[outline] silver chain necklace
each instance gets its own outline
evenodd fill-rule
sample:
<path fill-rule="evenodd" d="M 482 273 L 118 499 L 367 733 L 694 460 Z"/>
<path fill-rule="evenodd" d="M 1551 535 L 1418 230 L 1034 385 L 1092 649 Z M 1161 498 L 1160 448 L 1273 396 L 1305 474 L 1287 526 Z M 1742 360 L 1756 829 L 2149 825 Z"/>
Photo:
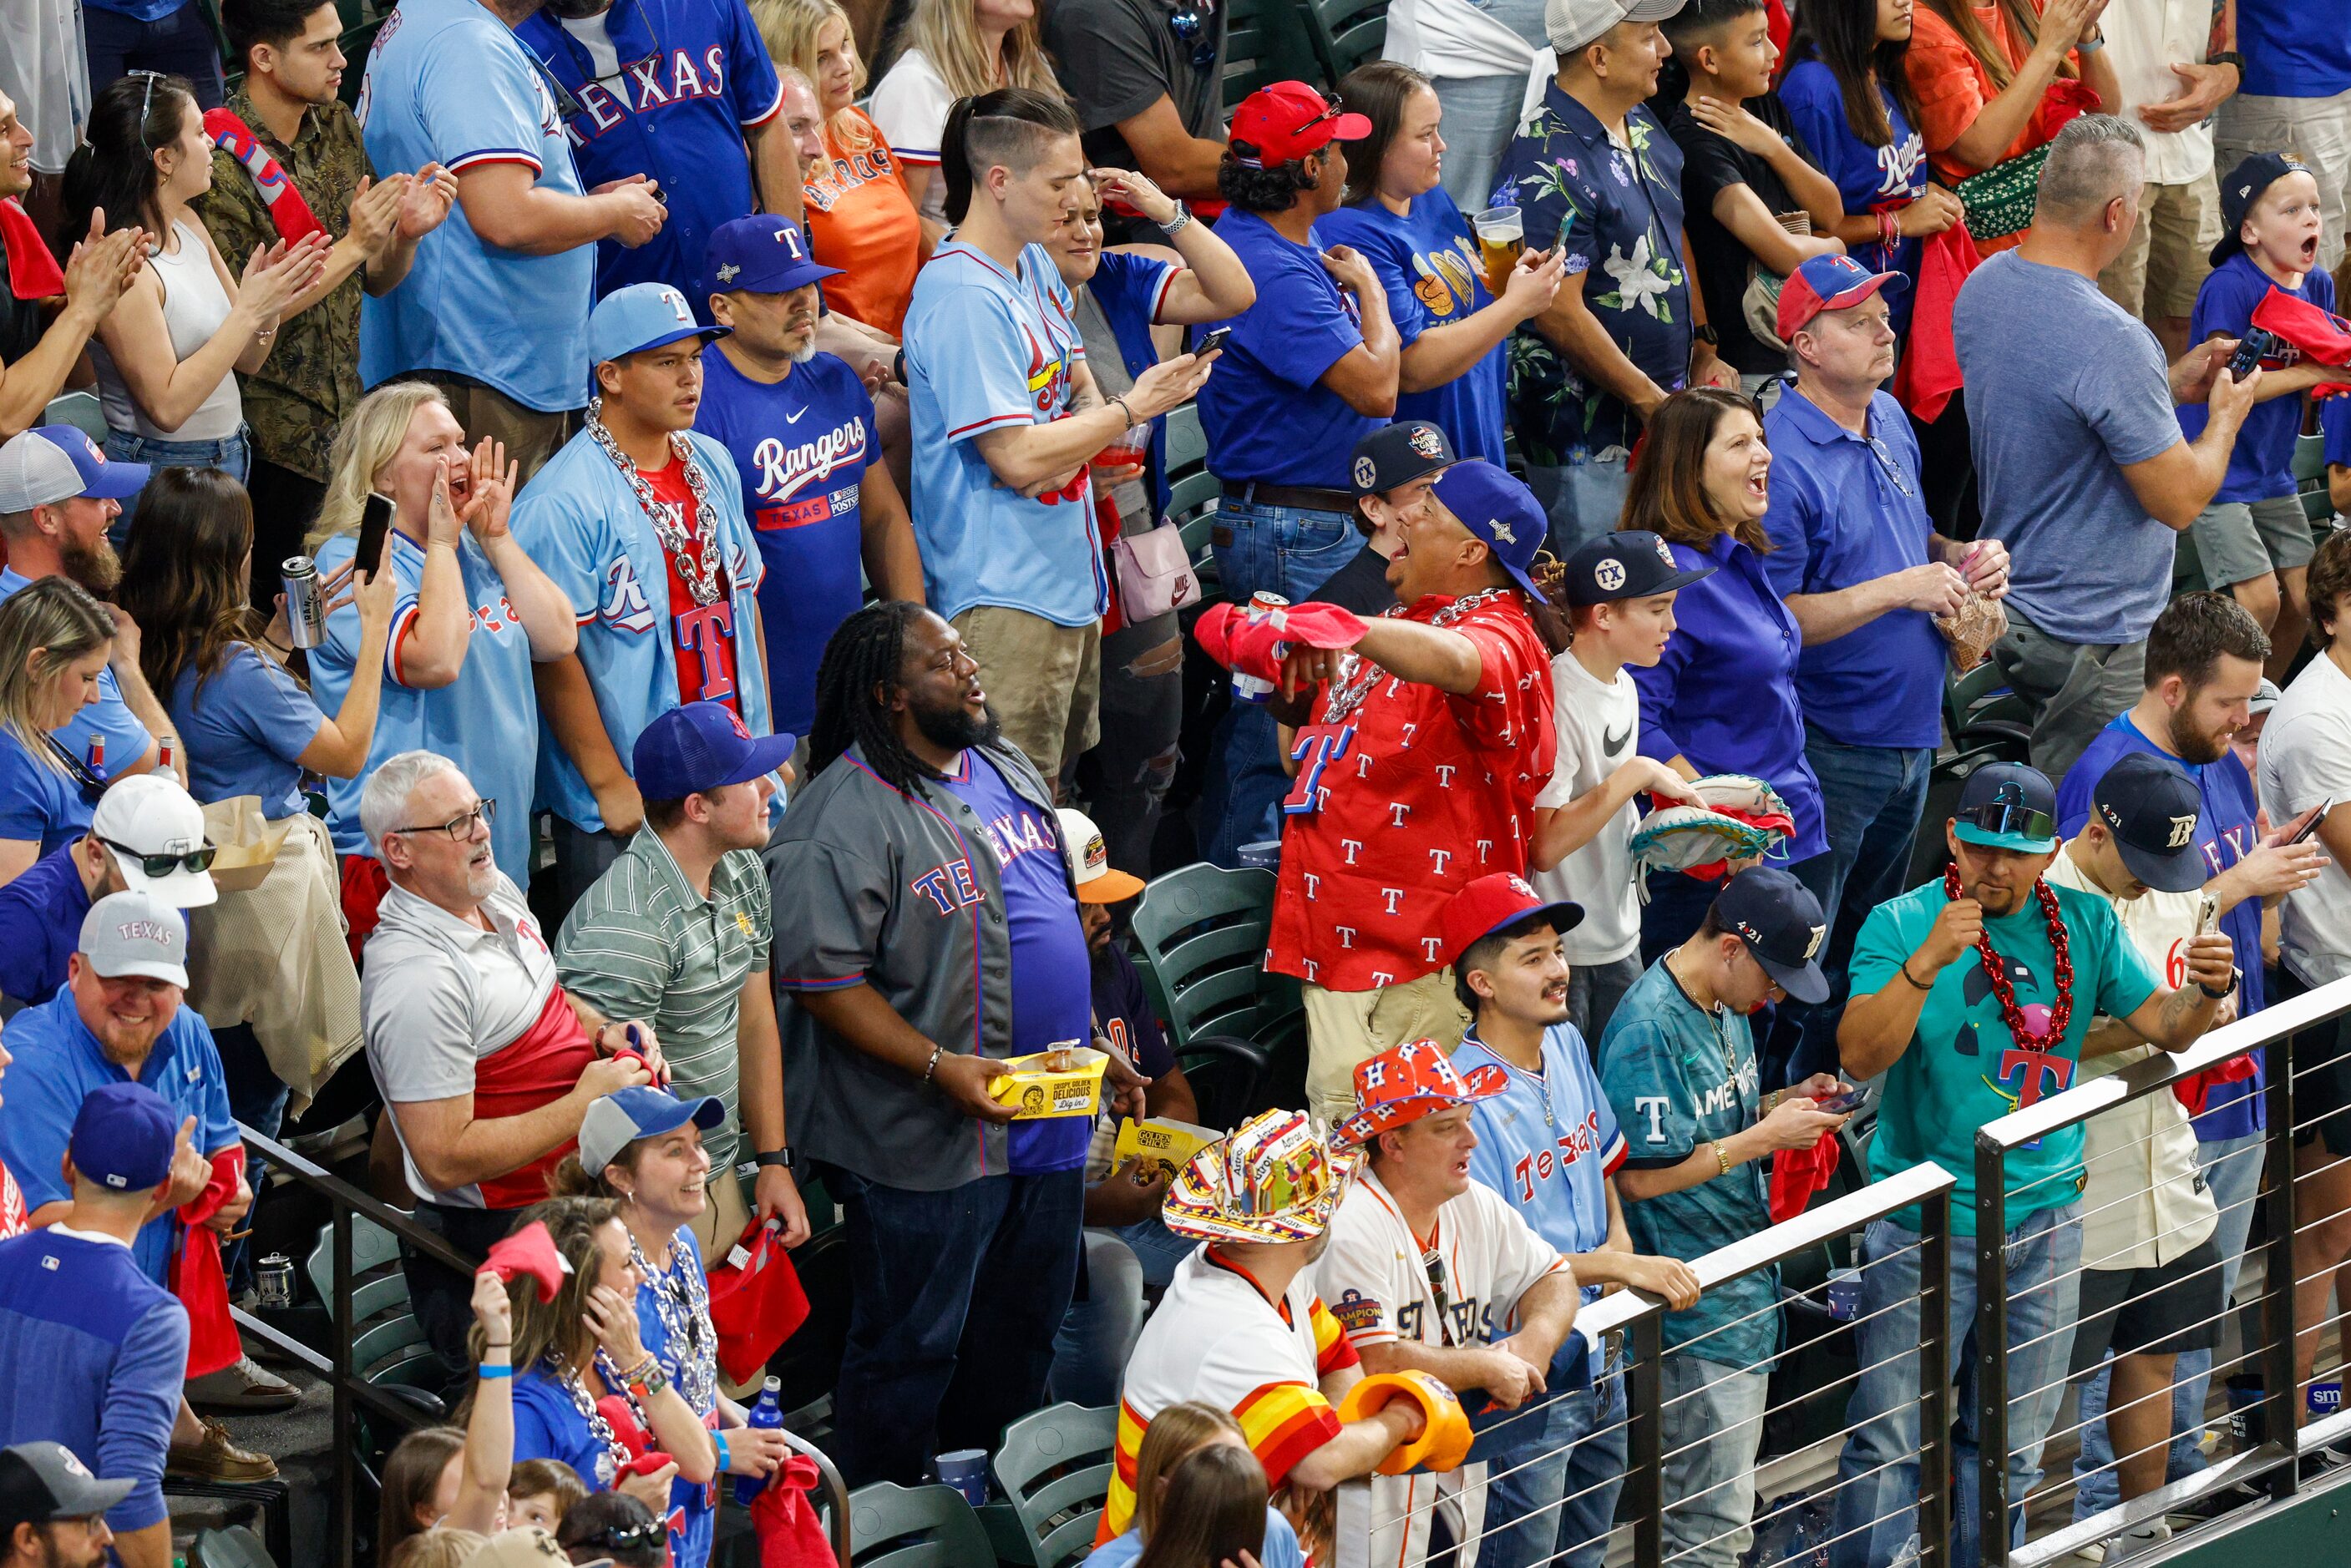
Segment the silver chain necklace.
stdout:
<path fill-rule="evenodd" d="M 1386 670 L 1361 655 L 1351 653 L 1345 657 L 1354 661 L 1353 667 L 1330 686 L 1322 723 L 1337 723 L 1348 718 L 1381 680 L 1390 678 Z M 1426 624 L 1438 628 L 1449 626 L 1513 590 L 1496 587 L 1461 597 L 1436 613 Z M 1400 607 L 1384 612 L 1387 617 L 1403 618 L 1404 610 Z"/>
<path fill-rule="evenodd" d="M 709 486 L 691 442 L 683 432 L 670 431 L 666 437 L 674 460 L 681 462 L 700 525 L 698 540 L 686 533 L 682 519 L 674 519 L 658 499 L 636 463 L 620 448 L 601 418 L 602 400 L 601 396 L 590 399 L 585 427 L 596 443 L 620 470 L 665 550 L 678 562 L 679 573 L 696 606 L 709 606 L 720 597 L 721 550 L 716 515 L 711 504 Z"/>
<path fill-rule="evenodd" d="M 715 1407 L 716 1374 L 715 1331 L 709 1316 L 706 1289 L 698 1271 L 684 1266 L 679 1244 L 674 1237 L 669 1250 L 669 1269 L 654 1270 L 632 1232 L 629 1241 L 632 1260 L 643 1274 L 653 1294 L 657 1315 L 664 1330 L 664 1358 L 670 1362 L 682 1397 L 695 1414 L 702 1415 Z"/>
<path fill-rule="evenodd" d="M 548 1359 L 556 1372 L 558 1380 L 604 1452 L 598 1464 L 600 1485 L 609 1490 L 622 1467 L 632 1458 L 587 1390 L 583 1376 L 569 1366 L 567 1358 L 559 1352 L 549 1351 Z M 626 1391 L 609 1370 L 609 1362 L 600 1348 L 595 1355 L 609 1384 Z"/>

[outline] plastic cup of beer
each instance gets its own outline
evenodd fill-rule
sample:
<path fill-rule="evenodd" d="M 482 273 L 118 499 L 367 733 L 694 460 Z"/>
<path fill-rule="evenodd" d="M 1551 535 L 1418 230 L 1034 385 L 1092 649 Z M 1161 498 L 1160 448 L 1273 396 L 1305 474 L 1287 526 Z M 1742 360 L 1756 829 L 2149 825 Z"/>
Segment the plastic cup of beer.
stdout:
<path fill-rule="evenodd" d="M 1485 277 L 1489 292 L 1498 297 L 1503 293 L 1510 276 L 1524 249 L 1523 216 L 1520 208 L 1514 205 L 1489 208 L 1479 213 L 1474 220 L 1474 228 L 1479 240 Z"/>

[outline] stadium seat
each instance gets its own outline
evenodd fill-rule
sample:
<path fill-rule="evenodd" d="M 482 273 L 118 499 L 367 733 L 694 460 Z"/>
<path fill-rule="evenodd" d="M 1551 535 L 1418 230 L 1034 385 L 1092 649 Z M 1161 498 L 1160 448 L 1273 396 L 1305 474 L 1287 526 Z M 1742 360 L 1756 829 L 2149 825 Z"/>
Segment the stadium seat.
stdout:
<path fill-rule="evenodd" d="M 196 1536 L 185 1558 L 191 1568 L 280 1568 L 256 1535 L 244 1526 L 232 1525 L 203 1531 Z"/>
<path fill-rule="evenodd" d="M 95 441 L 103 441 L 108 431 L 99 400 L 95 394 L 88 391 L 68 391 L 52 400 L 45 410 L 41 423 L 72 425 Z"/>
<path fill-rule="evenodd" d="M 1008 1426 L 991 1465 L 1021 1524 L 1037 1568 L 1060 1568 L 1089 1553 L 1109 1487 L 1113 1463 L 1117 1414 L 1115 1407 L 1088 1407 L 1064 1403 L 1031 1413 Z"/>
<path fill-rule="evenodd" d="M 1945 721 L 1954 750 L 1965 752 L 1985 744 L 2002 744 L 2012 748 L 2011 760 L 2025 761 L 2030 734 L 2030 707 L 2010 688 L 1997 662 L 1988 659 L 1966 674 L 1949 677 L 1945 691 Z"/>
<path fill-rule="evenodd" d="M 399 1244 L 392 1232 L 356 1213 L 351 1219 L 352 1290 L 352 1322 L 355 1326 L 394 1306 L 405 1304 L 409 1298 L 407 1282 L 400 1265 Z M 330 1314 L 334 1293 L 332 1226 L 322 1227 L 318 1241 L 305 1262 L 305 1273 Z"/>
<path fill-rule="evenodd" d="M 970 1502 L 954 1488 L 935 1483 L 910 1488 L 881 1481 L 850 1494 L 852 1568 L 993 1568 L 997 1559 Z"/>
<path fill-rule="evenodd" d="M 1301 9 L 1317 62 L 1329 83 L 1334 87 L 1360 65 L 1381 58 L 1384 43 L 1389 0 L 1305 0 Z"/>
<path fill-rule="evenodd" d="M 1296 980 L 1266 973 L 1263 966 L 1276 878 L 1270 872 L 1253 869 L 1228 870 L 1201 862 L 1169 873 L 1148 883 L 1134 912 L 1132 928 L 1155 1008 L 1167 1026 L 1170 1045 L 1180 1056 L 1199 1038 L 1217 1034 L 1258 1041 L 1303 1009 Z"/>
<path fill-rule="evenodd" d="M 1276 81 L 1314 78 L 1322 74 L 1291 0 L 1228 0 L 1226 50 L 1222 83 L 1224 103 L 1228 111 L 1240 103 L 1249 93 Z"/>

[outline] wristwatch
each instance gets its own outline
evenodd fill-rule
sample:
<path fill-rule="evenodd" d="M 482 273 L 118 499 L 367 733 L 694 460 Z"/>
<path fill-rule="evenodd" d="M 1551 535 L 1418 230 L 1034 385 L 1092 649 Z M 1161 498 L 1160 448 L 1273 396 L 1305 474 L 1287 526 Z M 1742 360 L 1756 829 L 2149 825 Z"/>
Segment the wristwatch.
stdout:
<path fill-rule="evenodd" d="M 795 1156 L 788 1146 L 775 1150 L 758 1153 L 755 1158 L 755 1164 L 760 1168 L 774 1168 L 790 1170 L 795 1167 Z"/>
<path fill-rule="evenodd" d="M 1693 340 L 1713 346 L 1719 345 L 1719 337 L 1716 328 L 1710 323 L 1696 325 L 1692 329 Z"/>
<path fill-rule="evenodd" d="M 2229 50 L 2211 54 L 2206 63 L 2212 66 L 2224 65 L 2233 66 L 2239 72 L 2241 82 L 2246 73 L 2246 63 L 2243 56 L 2237 51 Z"/>
<path fill-rule="evenodd" d="M 2241 968 L 2232 968 L 2232 971 L 2227 985 L 2217 991 L 2199 981 L 2198 989 L 2207 997 L 2215 1002 L 2224 1000 L 2241 981 Z"/>

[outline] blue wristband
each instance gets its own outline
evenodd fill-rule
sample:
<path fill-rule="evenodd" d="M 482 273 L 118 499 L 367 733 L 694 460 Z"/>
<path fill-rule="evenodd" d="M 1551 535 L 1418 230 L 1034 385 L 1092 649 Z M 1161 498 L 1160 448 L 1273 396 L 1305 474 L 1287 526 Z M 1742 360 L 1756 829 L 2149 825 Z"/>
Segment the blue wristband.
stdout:
<path fill-rule="evenodd" d="M 477 1377 L 483 1380 L 492 1380 L 510 1378 L 514 1376 L 514 1369 L 511 1365 L 500 1365 L 482 1364 L 476 1368 Z"/>
<path fill-rule="evenodd" d="M 729 1469 L 731 1463 L 729 1449 L 722 1431 L 714 1429 L 712 1434 L 716 1451 L 717 1468 L 722 1474 Z"/>

